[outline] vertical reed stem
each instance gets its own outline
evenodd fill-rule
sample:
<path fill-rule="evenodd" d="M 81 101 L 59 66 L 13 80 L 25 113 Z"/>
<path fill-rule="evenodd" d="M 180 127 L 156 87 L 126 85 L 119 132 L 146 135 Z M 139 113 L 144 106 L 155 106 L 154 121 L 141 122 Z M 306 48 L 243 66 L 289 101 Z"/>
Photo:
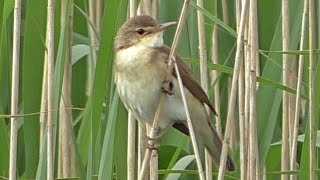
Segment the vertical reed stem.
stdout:
<path fill-rule="evenodd" d="M 244 0 L 241 13 L 240 24 L 239 31 L 237 39 L 237 49 L 235 59 L 234 70 L 233 74 L 231 90 L 229 102 L 228 107 L 227 121 L 225 135 L 223 143 L 218 176 L 218 180 L 222 180 L 224 176 L 225 170 L 225 166 L 227 157 L 229 142 L 230 144 L 231 124 L 231 119 L 234 115 L 234 111 L 236 98 L 237 86 L 240 69 L 243 63 L 242 61 L 243 55 L 244 33 L 245 27 L 247 20 L 248 16 L 248 8 L 249 2 L 248 0 Z"/>
<path fill-rule="evenodd" d="M 17 176 L 17 146 L 18 124 L 18 118 L 14 116 L 18 114 L 19 100 L 19 70 L 20 48 L 20 38 L 21 16 L 21 0 L 15 0 L 14 11 L 14 16 L 13 39 L 13 46 L 12 69 L 12 74 L 11 97 L 11 121 L 10 144 L 10 152 L 9 179 L 11 180 L 15 180 L 17 179 L 16 174 Z"/>
<path fill-rule="evenodd" d="M 291 171 L 296 170 L 296 161 L 297 147 L 298 139 L 297 141 L 299 128 L 300 102 L 300 96 L 302 88 L 302 83 L 304 64 L 304 55 L 299 55 L 298 76 L 297 85 L 297 89 L 295 106 L 294 125 L 292 141 L 290 164 L 290 169 Z M 305 38 L 307 20 L 308 12 L 308 0 L 304 0 L 304 8 L 302 18 L 302 23 L 300 39 L 300 50 L 304 50 L 306 41 Z M 290 175 L 290 179 L 293 180 L 297 178 L 297 176 L 295 175 Z"/>
<path fill-rule="evenodd" d="M 283 93 L 282 114 L 282 138 L 281 159 L 281 171 L 288 171 L 289 169 L 289 159 L 290 155 L 289 148 L 289 127 L 290 129 L 289 122 L 289 95 L 288 93 L 284 91 Z M 289 49 L 290 40 L 289 27 L 289 1 L 287 0 L 282 0 L 282 35 L 283 39 L 282 43 L 283 47 L 282 46 L 283 51 L 288 51 Z M 286 86 L 290 85 L 289 84 L 289 55 L 287 54 L 283 54 L 283 84 Z M 289 176 L 286 174 L 282 174 L 281 177 L 282 180 L 287 180 Z"/>
<path fill-rule="evenodd" d="M 48 81 L 47 79 L 48 85 L 48 91 L 47 96 L 48 94 L 48 112 L 47 133 L 48 142 L 47 151 L 47 179 L 49 180 L 53 180 L 54 178 L 54 137 L 53 133 L 54 125 L 54 112 L 52 111 L 54 107 L 53 96 L 53 87 L 54 65 L 54 21 L 55 1 L 53 0 L 48 0 L 48 5 L 47 26 L 47 36 L 48 66 Z"/>
<path fill-rule="evenodd" d="M 314 0 L 309 0 L 309 123 L 310 141 L 309 164 L 309 168 L 310 180 L 313 180 L 317 179 L 316 172 L 315 170 L 317 166 L 316 149 L 317 127 L 315 116 L 315 65 L 316 67 L 314 48 L 315 50 L 315 13 Z"/>

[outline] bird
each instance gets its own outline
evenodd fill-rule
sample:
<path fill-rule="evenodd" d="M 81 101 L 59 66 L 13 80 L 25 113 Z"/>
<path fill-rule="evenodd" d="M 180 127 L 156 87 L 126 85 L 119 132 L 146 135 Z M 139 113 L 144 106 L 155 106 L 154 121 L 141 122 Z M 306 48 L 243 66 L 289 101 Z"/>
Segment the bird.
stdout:
<path fill-rule="evenodd" d="M 163 90 L 163 84 L 168 75 L 167 66 L 169 59 L 170 48 L 164 44 L 163 37 L 163 32 L 169 27 L 177 23 L 175 22 L 168 22 L 160 24 L 153 18 L 147 15 L 139 15 L 131 18 L 124 23 L 117 32 L 114 42 L 114 48 L 115 52 L 114 61 L 114 80 L 119 96 L 128 111 L 129 109 L 135 118 L 141 122 L 152 125 L 155 113 L 159 103 L 160 95 Z M 208 106 L 211 111 L 217 115 L 213 106 L 205 92 L 200 86 L 192 72 L 179 55 L 176 52 L 175 57 L 181 77 L 194 132 L 198 145 L 202 152 L 207 149 L 215 164 L 219 165 L 222 146 L 222 142 L 212 124 L 205 106 Z M 187 124 L 187 119 L 179 86 L 175 69 L 169 76 L 171 80 L 170 85 L 170 89 L 166 91 L 162 110 L 160 116 L 158 134 L 162 134 L 171 126 L 183 133 L 189 136 L 189 130 Z M 230 171 L 235 171 L 235 166 L 232 158 L 228 154 L 226 164 L 226 169 Z"/>

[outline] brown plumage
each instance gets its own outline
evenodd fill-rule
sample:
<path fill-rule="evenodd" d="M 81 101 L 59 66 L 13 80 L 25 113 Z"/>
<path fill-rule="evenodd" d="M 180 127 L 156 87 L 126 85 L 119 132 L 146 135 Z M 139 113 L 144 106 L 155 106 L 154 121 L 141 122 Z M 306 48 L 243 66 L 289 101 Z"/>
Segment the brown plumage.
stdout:
<path fill-rule="evenodd" d="M 134 116 L 139 120 L 152 125 L 155 112 L 159 103 L 160 92 L 167 73 L 167 65 L 170 48 L 164 45 L 162 35 L 163 31 L 173 23 L 158 24 L 154 19 L 148 16 L 137 16 L 126 22 L 120 29 L 115 40 L 115 50 L 116 50 L 114 71 L 115 73 L 115 81 L 119 94 L 127 109 L 131 110 Z M 201 154 L 203 155 L 204 148 L 207 148 L 215 163 L 219 164 L 222 146 L 222 142 L 211 124 L 210 119 L 205 107 L 205 103 L 209 107 L 214 114 L 216 114 L 215 110 L 208 97 L 197 81 L 188 67 L 177 54 L 175 56 L 180 72 L 194 130 L 195 134 Z M 187 120 L 177 79 L 175 69 L 172 74 L 173 85 L 172 94 L 167 94 L 164 99 L 164 104 L 159 123 L 159 129 L 160 133 L 165 131 L 168 127 L 172 126 L 189 136 L 189 132 L 186 120 Z M 235 169 L 232 159 L 228 156 L 226 167 L 231 171 Z"/>

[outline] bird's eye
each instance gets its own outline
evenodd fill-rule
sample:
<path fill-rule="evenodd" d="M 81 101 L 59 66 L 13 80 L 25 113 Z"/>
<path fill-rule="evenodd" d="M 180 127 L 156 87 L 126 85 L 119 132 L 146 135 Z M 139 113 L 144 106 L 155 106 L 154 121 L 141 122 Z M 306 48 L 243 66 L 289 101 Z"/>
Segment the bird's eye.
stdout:
<path fill-rule="evenodd" d="M 143 35 L 145 32 L 145 30 L 141 29 L 139 29 L 135 31 L 140 35 Z"/>

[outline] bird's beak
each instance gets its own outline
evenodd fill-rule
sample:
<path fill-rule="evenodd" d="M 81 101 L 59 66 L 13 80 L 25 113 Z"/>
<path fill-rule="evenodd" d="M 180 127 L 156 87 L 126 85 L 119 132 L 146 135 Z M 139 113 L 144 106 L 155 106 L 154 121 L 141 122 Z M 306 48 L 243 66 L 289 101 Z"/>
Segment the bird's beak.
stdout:
<path fill-rule="evenodd" d="M 163 31 L 168 28 L 168 27 L 177 23 L 178 22 L 165 22 L 167 23 L 163 23 L 158 26 L 157 27 L 155 30 L 155 32 L 158 32 Z"/>

